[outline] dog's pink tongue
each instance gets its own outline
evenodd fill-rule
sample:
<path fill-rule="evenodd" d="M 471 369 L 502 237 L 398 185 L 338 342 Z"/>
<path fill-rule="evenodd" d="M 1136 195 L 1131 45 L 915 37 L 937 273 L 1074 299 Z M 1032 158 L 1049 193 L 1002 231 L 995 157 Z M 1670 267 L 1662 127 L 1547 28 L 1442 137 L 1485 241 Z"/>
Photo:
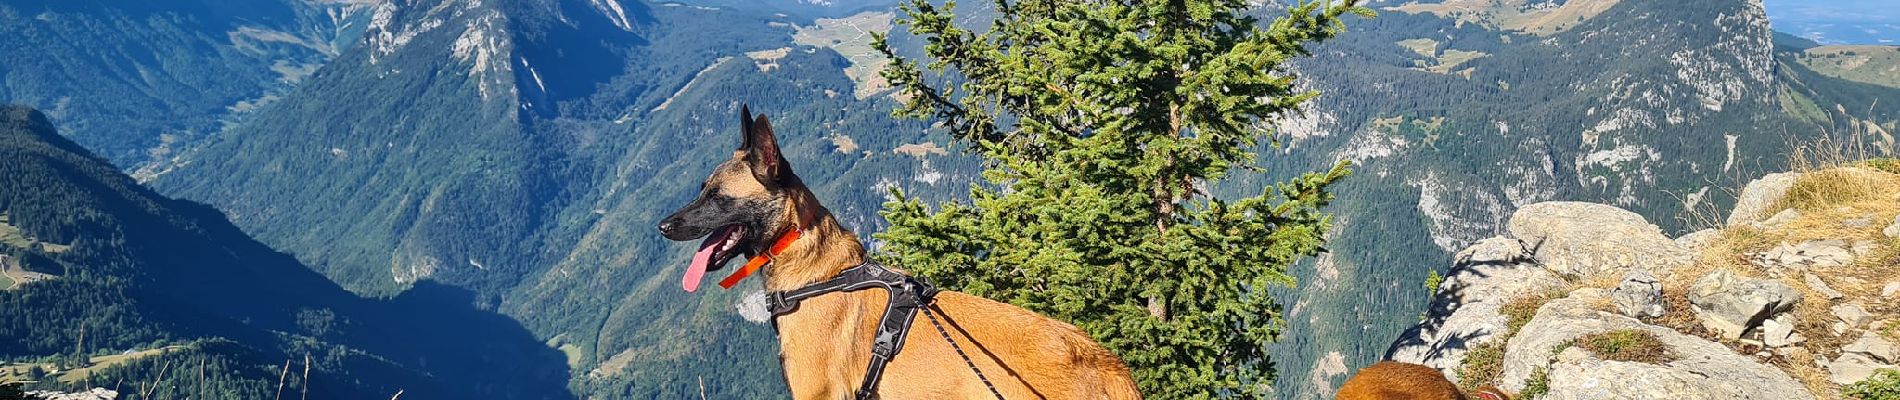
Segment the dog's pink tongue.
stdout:
<path fill-rule="evenodd" d="M 694 256 L 682 280 L 682 287 L 687 292 L 695 292 L 699 286 L 710 266 L 712 256 L 730 233 L 731 226 L 716 231 L 705 240 Z"/>
<path fill-rule="evenodd" d="M 696 252 L 682 281 L 683 289 L 687 292 L 695 292 L 701 283 L 705 273 L 708 269 L 711 257 L 717 247 L 717 243 L 709 243 Z"/>

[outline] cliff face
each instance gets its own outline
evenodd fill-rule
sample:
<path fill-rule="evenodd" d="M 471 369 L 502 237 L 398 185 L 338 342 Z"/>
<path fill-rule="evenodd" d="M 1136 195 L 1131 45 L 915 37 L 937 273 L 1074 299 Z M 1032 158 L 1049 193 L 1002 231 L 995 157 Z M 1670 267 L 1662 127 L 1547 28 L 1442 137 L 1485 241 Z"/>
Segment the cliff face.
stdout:
<path fill-rule="evenodd" d="M 1437 287 L 1421 322 L 1397 338 L 1386 358 L 1432 366 L 1465 386 L 1496 385 L 1525 398 L 1586 399 L 1833 399 L 1861 397 L 1851 387 L 1900 362 L 1900 256 L 1900 175 L 1892 162 L 1872 162 L 1799 173 L 1774 174 L 1754 181 L 1740 191 L 1738 206 L 1726 217 L 1699 216 L 1721 226 L 1672 239 L 1637 214 L 1607 204 L 1548 202 L 1523 206 L 1508 219 L 1509 235 L 1482 240 L 1458 253 L 1448 277 Z"/>

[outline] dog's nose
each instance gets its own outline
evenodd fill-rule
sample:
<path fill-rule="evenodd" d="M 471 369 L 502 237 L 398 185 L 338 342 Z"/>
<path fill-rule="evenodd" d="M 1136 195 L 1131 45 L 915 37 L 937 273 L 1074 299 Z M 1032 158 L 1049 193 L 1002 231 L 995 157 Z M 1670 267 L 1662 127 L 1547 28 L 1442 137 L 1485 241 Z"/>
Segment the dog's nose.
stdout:
<path fill-rule="evenodd" d="M 670 219 L 661 222 L 657 227 L 658 231 L 664 235 L 671 236 L 674 230 L 677 226 L 677 221 Z"/>

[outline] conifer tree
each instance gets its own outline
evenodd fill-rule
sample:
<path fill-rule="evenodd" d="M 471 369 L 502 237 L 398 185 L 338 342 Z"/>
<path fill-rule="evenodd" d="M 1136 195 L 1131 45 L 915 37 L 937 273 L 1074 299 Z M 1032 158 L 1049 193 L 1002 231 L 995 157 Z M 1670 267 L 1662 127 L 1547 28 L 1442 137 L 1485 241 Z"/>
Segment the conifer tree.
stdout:
<path fill-rule="evenodd" d="M 956 1 L 906 0 L 899 23 L 924 42 L 922 60 L 900 56 L 882 34 L 873 43 L 893 64 L 882 74 L 906 100 L 896 115 L 936 121 L 957 141 L 985 159 L 984 184 L 972 186 L 969 201 L 927 205 L 898 191 L 881 213 L 892 226 L 881 235 L 881 257 L 950 288 L 1018 305 L 1077 325 L 1126 361 L 1148 398 L 1264 398 L 1275 375 L 1265 346 L 1282 336 L 1282 310 L 1267 290 L 1295 284 L 1286 269 L 1298 260 L 1318 253 L 1331 218 L 1319 209 L 1332 199 L 1327 187 L 1348 174 L 1345 162 L 1260 188 L 1242 189 L 1253 196 L 1227 200 L 1210 193 L 1234 168 L 1255 169 L 1255 152 L 1263 138 L 1278 146 L 1268 123 L 1318 94 L 1298 87 L 1286 61 L 1309 54 L 1305 46 L 1341 33 L 1345 14 L 1371 15 L 1354 0 L 1300 2 L 1266 25 L 1244 13 L 1251 5 L 1245 0 L 996 0 L 991 15 L 959 14 Z"/>

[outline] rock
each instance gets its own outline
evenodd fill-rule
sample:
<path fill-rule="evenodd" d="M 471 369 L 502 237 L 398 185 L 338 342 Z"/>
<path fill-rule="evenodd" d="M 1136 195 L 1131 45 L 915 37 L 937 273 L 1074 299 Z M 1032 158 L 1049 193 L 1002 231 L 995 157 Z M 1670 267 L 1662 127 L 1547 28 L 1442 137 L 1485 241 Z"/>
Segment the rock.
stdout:
<path fill-rule="evenodd" d="M 1831 381 L 1837 384 L 1846 385 L 1862 381 L 1873 375 L 1877 370 L 1895 367 L 1891 365 L 1880 364 L 1866 355 L 1854 353 L 1845 353 L 1833 360 L 1824 364 L 1829 373 Z"/>
<path fill-rule="evenodd" d="M 1805 399 L 1816 398 L 1803 385 L 1781 370 L 1737 353 L 1722 345 L 1662 327 L 1644 324 L 1632 318 L 1593 309 L 1590 305 L 1606 300 L 1607 293 L 1598 289 L 1581 289 L 1562 299 L 1555 300 L 1540 308 L 1535 316 L 1507 346 L 1504 365 L 1499 382 L 1507 392 L 1521 392 L 1534 371 L 1542 367 L 1548 371 L 1549 393 L 1539 399 Z M 1643 330 L 1654 335 L 1679 359 L 1661 364 L 1601 360 L 1579 348 L 1573 347 L 1553 354 L 1556 349 L 1586 335 L 1623 329 Z"/>
<path fill-rule="evenodd" d="M 1862 217 L 1845 220 L 1841 223 L 1844 227 L 1856 229 L 1866 228 L 1872 225 L 1873 221 L 1873 217 Z"/>
<path fill-rule="evenodd" d="M 1894 222 L 1882 230 L 1884 235 L 1890 238 L 1900 238 L 1900 216 L 1896 216 Z"/>
<path fill-rule="evenodd" d="M 1386 354 L 1387 359 L 1424 365 L 1439 369 L 1454 380 L 1467 349 L 1501 338 L 1507 329 L 1508 319 L 1499 312 L 1503 304 L 1522 296 L 1543 293 L 1566 284 L 1559 276 L 1540 267 L 1531 259 L 1522 242 L 1507 237 L 1482 240 L 1457 254 L 1454 264 L 1429 306 L 1428 318 L 1406 331 L 1391 345 Z"/>
<path fill-rule="evenodd" d="M 1681 236 L 1674 240 L 1679 246 L 1691 252 L 1698 252 L 1702 250 L 1720 236 L 1720 231 L 1715 229 L 1705 229 Z"/>
<path fill-rule="evenodd" d="M 1854 242 L 1851 248 L 1851 252 L 1857 257 L 1863 257 L 1868 255 L 1879 248 L 1878 243 L 1870 240 L 1862 240 Z"/>
<path fill-rule="evenodd" d="M 1703 325 L 1729 339 L 1736 339 L 1765 320 L 1790 309 L 1801 300 L 1801 294 L 1795 289 L 1777 281 L 1746 278 L 1725 270 L 1717 270 L 1696 280 L 1689 289 L 1688 298 L 1696 315 Z"/>
<path fill-rule="evenodd" d="M 1851 329 L 1845 322 L 1836 321 L 1830 324 L 1830 331 L 1834 333 L 1837 336 L 1843 335 Z"/>
<path fill-rule="evenodd" d="M 1779 228 L 1784 227 L 1789 224 L 1800 218 L 1802 214 L 1798 210 L 1792 209 L 1784 209 L 1766 220 L 1751 224 L 1754 226 L 1762 228 Z"/>
<path fill-rule="evenodd" d="M 1795 325 L 1784 316 L 1783 317 L 1769 320 L 1763 322 L 1763 343 L 1769 347 L 1785 347 L 1804 342 L 1806 338 L 1794 331 Z"/>
<path fill-rule="evenodd" d="M 1850 265 L 1856 257 L 1846 241 L 1837 239 L 1803 241 L 1796 244 L 1783 243 L 1770 251 L 1753 255 L 1753 262 L 1775 273 L 1786 273 L 1790 270 L 1804 270 L 1812 268 L 1832 268 Z"/>
<path fill-rule="evenodd" d="M 1561 275 L 1581 277 L 1604 273 L 1619 274 L 1632 268 L 1648 270 L 1661 276 L 1692 262 L 1692 254 L 1662 234 L 1661 230 L 1634 213 L 1608 205 L 1574 202 L 1544 202 L 1524 206 L 1511 216 L 1508 225 L 1510 233 L 1534 250 L 1534 258 L 1546 268 Z"/>
<path fill-rule="evenodd" d="M 1873 316 L 1864 309 L 1864 308 L 1856 304 L 1840 304 L 1831 308 L 1831 312 L 1845 324 L 1847 329 L 1853 329 L 1858 328 L 1869 319 Z"/>
<path fill-rule="evenodd" d="M 1767 175 L 1749 182 L 1738 196 L 1736 204 L 1726 220 L 1727 225 L 1736 226 L 1759 221 L 1768 216 L 1770 206 L 1783 198 L 1799 176 L 1798 173 L 1788 172 Z"/>
<path fill-rule="evenodd" d="M 1875 333 L 1864 333 L 1862 337 L 1846 346 L 1842 347 L 1842 352 L 1864 354 L 1876 360 L 1887 363 L 1900 363 L 1900 350 L 1893 343 L 1886 340 Z"/>
<path fill-rule="evenodd" d="M 1804 274 L 1803 281 L 1812 290 L 1823 295 L 1830 300 L 1837 300 L 1845 297 L 1843 294 L 1833 289 L 1820 278 L 1812 273 Z"/>
<path fill-rule="evenodd" d="M 1454 265 L 1462 264 L 1467 265 L 1492 264 L 1511 264 L 1532 261 L 1531 255 L 1522 241 L 1500 236 L 1481 240 L 1469 247 L 1457 253 L 1454 257 Z"/>
<path fill-rule="evenodd" d="M 120 394 L 119 392 L 101 388 L 94 388 L 87 391 L 81 392 L 66 393 L 54 391 L 33 391 L 25 393 L 29 399 L 55 400 L 112 400 L 117 398 Z"/>
<path fill-rule="evenodd" d="M 768 305 L 767 297 L 763 290 L 750 292 L 734 304 L 737 313 L 746 321 L 755 323 L 764 324 L 770 322 L 771 316 Z"/>
<path fill-rule="evenodd" d="M 1611 297 L 1618 310 L 1624 315 L 1639 318 L 1646 317 L 1653 318 L 1662 316 L 1664 312 L 1662 293 L 1662 284 L 1656 277 L 1646 271 L 1638 270 L 1633 270 L 1625 274 L 1622 282 L 1611 292 Z"/>
<path fill-rule="evenodd" d="M 1881 295 L 1883 298 L 1894 299 L 1900 299 L 1900 281 L 1888 282 L 1881 290 Z"/>

